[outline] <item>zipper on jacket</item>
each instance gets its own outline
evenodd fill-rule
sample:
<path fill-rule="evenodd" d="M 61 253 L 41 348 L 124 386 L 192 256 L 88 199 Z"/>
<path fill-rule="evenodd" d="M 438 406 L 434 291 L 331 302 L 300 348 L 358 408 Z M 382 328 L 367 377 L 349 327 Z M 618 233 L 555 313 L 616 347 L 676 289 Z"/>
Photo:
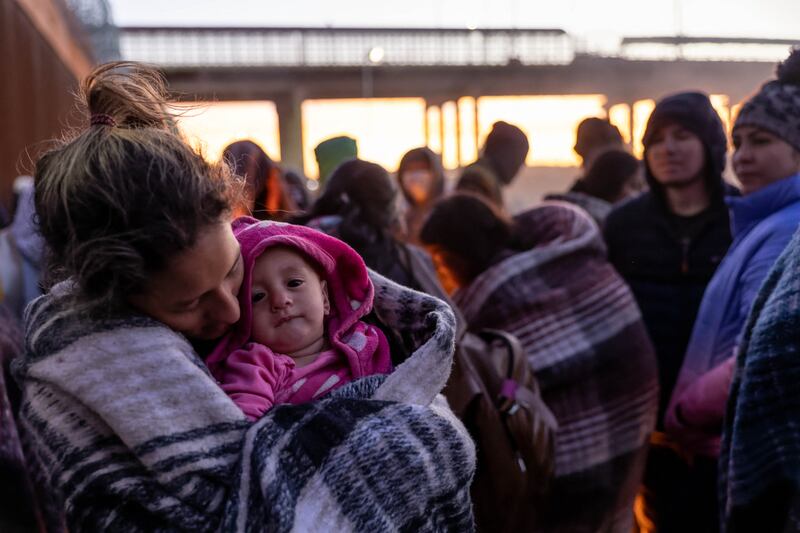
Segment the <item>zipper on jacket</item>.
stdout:
<path fill-rule="evenodd" d="M 680 241 L 682 249 L 682 254 L 681 271 L 683 275 L 688 274 L 689 270 L 689 249 L 691 241 L 689 237 L 682 237 Z"/>

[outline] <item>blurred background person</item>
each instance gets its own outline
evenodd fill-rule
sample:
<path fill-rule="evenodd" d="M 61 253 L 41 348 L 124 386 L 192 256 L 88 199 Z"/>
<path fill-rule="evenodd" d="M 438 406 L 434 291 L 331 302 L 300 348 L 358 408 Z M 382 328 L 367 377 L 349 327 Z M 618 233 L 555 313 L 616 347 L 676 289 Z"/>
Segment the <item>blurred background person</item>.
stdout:
<path fill-rule="evenodd" d="M 399 185 L 406 203 L 405 220 L 407 241 L 418 243 L 419 237 L 419 231 L 426 216 L 436 201 L 445 194 L 445 179 L 440 157 L 425 146 L 408 151 L 402 158 L 399 164 L 397 175 Z"/>
<path fill-rule="evenodd" d="M 525 162 L 529 149 L 529 142 L 524 132 L 518 127 L 503 121 L 499 121 L 494 123 L 484 143 L 481 156 L 474 162 L 464 168 L 456 185 L 456 190 L 478 194 L 499 206 L 504 206 L 503 189 L 512 182 Z"/>
<path fill-rule="evenodd" d="M 585 176 L 598 157 L 608 150 L 625 150 L 625 145 L 621 134 L 618 128 L 605 119 L 594 117 L 589 117 L 580 122 L 576 130 L 576 140 L 573 148 L 575 152 L 581 159 L 581 167 Z"/>
<path fill-rule="evenodd" d="M 347 136 L 337 136 L 325 140 L 321 142 L 315 147 L 314 152 L 319 171 L 318 177 L 319 191 L 323 192 L 326 186 L 328 178 L 337 167 L 344 162 L 354 159 L 358 157 L 358 148 L 356 140 Z"/>
<path fill-rule="evenodd" d="M 290 169 L 284 169 L 283 174 L 285 184 L 290 198 L 299 211 L 305 211 L 310 208 L 312 201 L 311 191 L 309 185 L 310 180 L 300 171 L 289 168 Z"/>
<path fill-rule="evenodd" d="M 231 166 L 234 173 L 245 180 L 243 205 L 239 206 L 237 215 L 248 214 L 260 219 L 284 220 L 297 211 L 297 207 L 287 189 L 280 167 L 255 143 L 249 140 L 240 140 L 229 145 L 224 149 L 222 158 Z"/>
<path fill-rule="evenodd" d="M 12 224 L 0 232 L 0 301 L 18 321 L 22 322 L 23 312 L 27 303 L 41 294 L 41 278 L 44 244 L 36 224 L 34 202 L 34 185 L 33 178 L 29 176 L 20 176 L 14 182 L 15 209 Z"/>
<path fill-rule="evenodd" d="M 403 242 L 404 221 L 400 206 L 398 185 L 381 165 L 353 158 L 337 167 L 330 177 L 324 191 L 307 214 L 294 218 L 292 222 L 308 225 L 343 240 L 360 254 L 369 268 L 398 283 L 424 292 L 426 287 L 436 284 L 436 277 L 431 259 L 422 248 Z"/>
<path fill-rule="evenodd" d="M 595 221 L 602 228 L 608 215 L 615 204 L 640 193 L 644 189 L 643 169 L 640 161 L 628 153 L 617 149 L 612 149 L 604 152 L 596 158 L 583 177 L 578 179 L 568 192 L 560 194 L 555 193 L 546 195 L 544 199 L 570 202 L 584 209 Z"/>
<path fill-rule="evenodd" d="M 0 231 L 0 477 L 4 480 L 0 489 L 0 531 L 45 531 L 45 521 L 57 519 L 58 513 L 46 507 L 46 498 L 42 498 L 41 488 L 47 486 L 42 478 L 36 478 L 28 469 L 22 450 L 23 448 L 14 418 L 20 405 L 20 390 L 11 376 L 10 367 L 11 361 L 22 355 L 24 343 L 23 332 L 23 312 L 28 302 L 41 295 L 42 258 L 44 251 L 44 242 L 36 226 L 34 202 L 34 182 L 32 176 L 19 176 L 14 182 L 13 218 L 11 225 Z"/>

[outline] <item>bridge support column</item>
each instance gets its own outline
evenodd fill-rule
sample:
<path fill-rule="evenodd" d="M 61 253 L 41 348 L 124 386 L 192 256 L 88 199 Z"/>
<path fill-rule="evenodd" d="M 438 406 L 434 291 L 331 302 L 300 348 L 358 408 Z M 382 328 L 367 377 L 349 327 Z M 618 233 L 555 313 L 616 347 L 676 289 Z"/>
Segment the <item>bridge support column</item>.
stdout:
<path fill-rule="evenodd" d="M 476 148 L 478 158 L 481 154 L 480 133 L 479 96 L 474 96 L 474 119 L 473 123 L 474 137 L 474 141 Z"/>
<path fill-rule="evenodd" d="M 458 99 L 454 99 L 455 109 L 455 133 L 456 141 L 455 145 L 456 151 L 456 156 L 457 166 L 460 167 L 464 166 L 463 163 L 462 149 L 461 138 L 462 134 L 461 111 Z"/>
<path fill-rule="evenodd" d="M 635 129 L 636 123 L 635 125 L 634 109 L 635 101 L 630 100 L 627 104 L 629 110 L 628 119 L 629 142 L 628 144 L 631 151 L 633 153 L 636 142 L 636 137 L 635 139 L 637 133 Z"/>
<path fill-rule="evenodd" d="M 274 100 L 278 116 L 281 159 L 283 165 L 297 168 L 304 172 L 302 121 L 302 114 L 301 110 L 302 98 L 296 91 L 278 96 Z"/>

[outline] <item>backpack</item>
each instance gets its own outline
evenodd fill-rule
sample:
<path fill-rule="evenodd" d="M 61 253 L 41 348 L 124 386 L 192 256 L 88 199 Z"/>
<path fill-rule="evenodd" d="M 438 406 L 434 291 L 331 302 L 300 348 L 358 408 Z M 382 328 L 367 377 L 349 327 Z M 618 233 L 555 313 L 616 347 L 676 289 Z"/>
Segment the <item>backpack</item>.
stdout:
<path fill-rule="evenodd" d="M 547 489 L 554 470 L 554 439 L 557 423 L 552 413 L 542 400 L 538 385 L 517 338 L 507 332 L 491 329 L 485 329 L 475 332 L 463 332 L 457 340 L 452 373 L 443 392 L 453 411 L 464 424 L 475 442 L 477 451 L 477 467 L 471 490 L 477 531 L 506 532 L 533 531 L 546 505 Z M 449 302 L 462 328 L 465 321 L 439 284 L 433 263 L 424 251 L 409 245 L 401 245 L 401 261 L 423 291 Z M 396 347 L 392 346 L 393 362 Z"/>
<path fill-rule="evenodd" d="M 453 372 L 443 392 L 454 412 L 466 426 L 477 446 L 477 468 L 471 491 L 477 531 L 532 531 L 546 503 L 547 488 L 554 469 L 554 436 L 557 425 L 555 418 L 541 398 L 537 382 L 524 356 L 518 339 L 509 333 L 497 330 L 485 330 L 465 333 L 457 344 Z"/>

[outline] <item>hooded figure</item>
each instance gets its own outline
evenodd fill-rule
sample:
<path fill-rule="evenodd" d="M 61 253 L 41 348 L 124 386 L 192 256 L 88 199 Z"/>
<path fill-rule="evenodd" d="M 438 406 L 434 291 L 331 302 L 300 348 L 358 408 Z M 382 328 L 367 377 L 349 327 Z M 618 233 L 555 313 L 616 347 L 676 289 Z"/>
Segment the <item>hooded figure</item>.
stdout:
<path fill-rule="evenodd" d="M 503 206 L 502 193 L 502 188 L 509 185 L 517 174 L 524 163 L 529 150 L 529 143 L 525 134 L 519 127 L 499 120 L 493 126 L 484 143 L 482 156 L 477 160 L 465 168 L 456 186 L 457 190 L 464 192 L 472 192 L 483 196 L 499 206 Z"/>
<path fill-rule="evenodd" d="M 672 95 L 660 101 L 649 118 L 643 140 L 645 151 L 645 176 L 650 190 L 614 208 L 606 219 L 605 234 L 610 260 L 630 286 L 642 311 L 642 315 L 658 355 L 661 384 L 659 427 L 681 365 L 704 290 L 726 252 L 731 240 L 728 213 L 724 200 L 725 185 L 722 176 L 725 164 L 727 141 L 720 119 L 705 94 L 690 92 Z M 655 177 L 646 157 L 659 131 L 667 125 L 676 123 L 699 138 L 704 150 L 704 179 L 710 202 L 707 208 L 692 216 L 680 216 L 669 206 L 664 186 Z"/>
<path fill-rule="evenodd" d="M 397 172 L 397 177 L 399 185 L 407 204 L 405 218 L 407 239 L 414 243 L 418 243 L 420 230 L 425 217 L 435 202 L 444 195 L 445 187 L 444 173 L 440 158 L 432 151 L 425 146 L 408 151 L 401 160 Z"/>
<path fill-rule="evenodd" d="M 234 234 L 240 243 L 244 269 L 244 278 L 240 296 L 241 318 L 235 327 L 207 359 L 208 366 L 223 388 L 251 419 L 257 419 L 275 403 L 303 403 L 319 397 L 356 379 L 374 374 L 385 374 L 391 370 L 391 359 L 386 338 L 380 330 L 361 321 L 372 309 L 374 289 L 362 259 L 353 249 L 339 240 L 309 228 L 284 224 L 261 223 L 246 216 L 234 222 Z M 327 347 L 314 361 L 302 367 L 289 355 L 274 352 L 271 347 L 251 341 L 262 324 L 254 321 L 253 283 L 256 260 L 263 254 L 277 247 L 288 249 L 299 255 L 325 283 L 325 296 L 330 309 L 323 328 Z"/>
<path fill-rule="evenodd" d="M 643 139 L 645 170 L 649 191 L 621 204 L 608 215 L 604 230 L 610 260 L 632 289 L 656 351 L 659 369 L 660 397 L 656 431 L 652 438 L 645 478 L 645 512 L 660 531 L 714 531 L 717 527 L 716 499 L 713 488 L 716 478 L 716 461 L 707 457 L 687 462 L 677 451 L 677 444 L 663 432 L 665 412 L 678 376 L 705 290 L 730 245 L 731 233 L 728 210 L 723 198 L 727 188 L 722 178 L 727 142 L 721 121 L 706 95 L 694 91 L 669 96 L 658 102 L 648 121 Z M 694 204 L 687 201 L 687 192 L 694 194 Z"/>

